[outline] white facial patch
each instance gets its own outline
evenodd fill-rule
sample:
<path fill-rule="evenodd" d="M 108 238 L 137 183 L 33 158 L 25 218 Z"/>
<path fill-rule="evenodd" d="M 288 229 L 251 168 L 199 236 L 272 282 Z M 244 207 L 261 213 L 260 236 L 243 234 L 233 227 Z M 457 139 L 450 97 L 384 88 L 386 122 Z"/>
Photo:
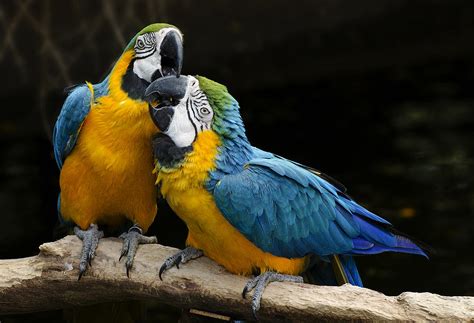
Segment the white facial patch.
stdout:
<path fill-rule="evenodd" d="M 174 107 L 174 112 L 171 123 L 168 128 L 164 133 L 169 136 L 178 147 L 185 147 L 191 145 L 195 140 L 198 134 L 203 131 L 210 129 L 211 127 L 213 116 L 213 111 L 208 101 L 206 96 L 199 87 L 199 81 L 195 78 L 191 76 L 188 76 L 188 84 L 185 96 L 181 99 L 179 104 Z"/>
<path fill-rule="evenodd" d="M 158 70 L 162 70 L 161 61 L 160 48 L 163 41 L 168 32 L 177 30 L 173 28 L 164 28 L 156 32 L 151 32 L 138 36 L 134 47 L 136 60 L 134 61 L 133 72 L 139 77 L 151 83 L 151 76 Z M 182 35 L 178 32 L 180 36 Z"/>

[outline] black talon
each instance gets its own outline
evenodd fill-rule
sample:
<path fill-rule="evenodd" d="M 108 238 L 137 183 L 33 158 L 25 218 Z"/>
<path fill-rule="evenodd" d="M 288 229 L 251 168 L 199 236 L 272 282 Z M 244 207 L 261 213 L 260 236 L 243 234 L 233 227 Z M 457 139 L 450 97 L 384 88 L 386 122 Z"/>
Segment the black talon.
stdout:
<path fill-rule="evenodd" d="M 251 304 L 252 312 L 255 320 L 258 320 L 257 314 L 259 309 L 263 293 L 266 287 L 269 283 L 277 281 L 280 282 L 292 282 L 301 283 L 303 282 L 303 278 L 299 276 L 295 276 L 282 274 L 270 271 L 268 271 L 262 274 L 261 274 L 256 277 L 249 280 L 244 288 L 241 295 L 245 298 L 246 293 L 252 290 L 254 290 L 252 297 Z"/>
<path fill-rule="evenodd" d="M 202 250 L 199 250 L 192 247 L 188 247 L 183 250 L 182 250 L 175 254 L 167 258 L 163 264 L 160 268 L 159 273 L 159 277 L 161 281 L 162 279 L 162 273 L 167 270 L 173 267 L 175 265 L 178 270 L 179 268 L 179 264 L 188 262 L 190 260 L 198 258 L 202 256 L 203 254 Z"/>
<path fill-rule="evenodd" d="M 166 267 L 168 267 L 165 260 L 165 262 L 161 267 L 159 273 L 159 277 L 161 281 L 162 279 L 162 273 L 168 269 L 174 266 L 176 266 L 178 270 L 179 268 L 179 264 L 181 260 L 181 259 L 179 256 L 178 258 L 173 260 L 174 261 L 170 264 L 169 268 Z"/>
<path fill-rule="evenodd" d="M 248 291 L 247 286 L 245 286 L 242 292 L 242 296 L 244 300 L 246 297 L 246 295 Z"/>
<path fill-rule="evenodd" d="M 125 256 L 127 252 L 128 251 L 124 249 L 121 253 L 121 254 L 119 258 L 119 262 L 120 262 L 124 255 Z"/>
<path fill-rule="evenodd" d="M 159 277 L 161 281 L 163 281 L 162 277 L 162 273 L 166 270 L 166 264 L 163 264 L 160 269 L 159 272 Z"/>
<path fill-rule="evenodd" d="M 99 241 L 103 236 L 103 232 L 98 230 L 97 224 L 91 224 L 87 230 L 82 230 L 78 227 L 74 227 L 74 231 L 77 237 L 81 239 L 83 242 L 79 266 L 79 271 L 78 282 L 82 277 L 85 272 L 86 272 L 87 268 L 92 266 L 92 261 L 95 255 L 95 252 L 98 246 Z"/>
<path fill-rule="evenodd" d="M 125 264 L 127 277 L 131 278 L 130 277 L 130 272 L 132 268 L 135 255 L 140 244 L 146 244 L 157 243 L 157 238 L 144 236 L 141 228 L 136 224 L 129 229 L 127 233 L 121 234 L 119 238 L 123 239 L 123 245 L 119 259 L 119 263 L 125 255 L 127 259 Z"/>

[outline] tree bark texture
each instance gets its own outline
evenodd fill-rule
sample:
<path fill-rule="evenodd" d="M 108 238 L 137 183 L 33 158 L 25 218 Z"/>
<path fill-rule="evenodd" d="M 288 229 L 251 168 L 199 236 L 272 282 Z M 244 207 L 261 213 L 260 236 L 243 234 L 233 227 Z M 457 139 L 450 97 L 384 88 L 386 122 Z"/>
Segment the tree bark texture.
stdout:
<path fill-rule="evenodd" d="M 158 278 L 158 270 L 165 259 L 178 250 L 160 245 L 140 245 L 130 276 L 126 277 L 124 261 L 119 262 L 121 240 L 114 238 L 101 239 L 92 266 L 78 282 L 78 263 L 82 243 L 76 236 L 68 236 L 60 240 L 41 245 L 39 255 L 23 259 L 0 260 L 0 314 L 26 313 L 117 301 L 151 299 L 183 308 L 190 308 L 225 314 L 235 318 L 252 319 L 249 299 L 244 300 L 240 294 L 248 278 L 228 273 L 223 267 L 204 257 L 165 272 L 162 281 Z M 405 320 L 410 321 L 429 320 L 474 321 L 474 297 L 449 297 L 428 293 L 405 292 L 398 296 L 391 297 L 369 289 L 345 285 L 340 287 L 318 286 L 306 284 L 272 283 L 265 290 L 258 318 L 263 321 L 365 320 Z"/>

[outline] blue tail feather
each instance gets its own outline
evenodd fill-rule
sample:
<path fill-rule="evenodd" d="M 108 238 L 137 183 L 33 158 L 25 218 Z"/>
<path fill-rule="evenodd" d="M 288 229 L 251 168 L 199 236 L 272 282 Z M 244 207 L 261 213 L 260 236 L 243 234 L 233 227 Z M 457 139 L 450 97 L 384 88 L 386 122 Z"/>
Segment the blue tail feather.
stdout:
<path fill-rule="evenodd" d="M 396 241 L 396 245 L 392 246 L 388 246 L 375 243 L 371 243 L 360 237 L 353 239 L 353 242 L 355 247 L 350 254 L 357 255 L 367 255 L 376 254 L 389 251 L 393 252 L 404 253 L 419 255 L 429 258 L 427 254 L 423 250 L 410 240 L 408 238 L 398 235 L 394 235 Z"/>
<path fill-rule="evenodd" d="M 341 275 L 336 275 L 335 270 L 335 266 L 333 266 L 328 258 L 322 259 L 315 256 L 312 260 L 312 264 L 304 275 L 307 282 L 319 285 L 336 286 L 340 285 L 342 283 L 337 281 L 341 278 Z M 338 255 L 340 261 L 344 271 L 344 273 L 349 283 L 353 285 L 363 287 L 363 284 L 357 268 L 356 263 L 353 257 L 349 255 Z"/>
<path fill-rule="evenodd" d="M 374 216 L 367 217 L 366 211 L 362 215 L 360 211 L 365 210 L 360 206 L 356 213 L 353 213 L 353 219 L 358 225 L 360 229 L 360 235 L 352 239 L 354 247 L 350 254 L 355 255 L 363 255 L 376 254 L 389 251 L 394 252 L 414 254 L 428 257 L 424 250 L 409 238 L 402 234 L 396 231 L 390 223 L 378 221 Z"/>
<path fill-rule="evenodd" d="M 348 255 L 340 255 L 339 258 L 343 266 L 345 274 L 348 279 L 350 284 L 356 286 L 363 287 L 363 284 L 356 265 L 355 261 L 353 257 Z"/>

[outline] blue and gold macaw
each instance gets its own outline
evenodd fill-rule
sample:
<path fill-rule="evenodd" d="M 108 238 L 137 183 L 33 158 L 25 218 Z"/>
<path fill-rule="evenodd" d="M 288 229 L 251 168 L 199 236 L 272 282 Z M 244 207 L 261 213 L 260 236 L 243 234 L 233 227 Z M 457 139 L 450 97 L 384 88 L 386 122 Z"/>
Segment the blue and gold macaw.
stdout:
<path fill-rule="evenodd" d="M 153 81 L 161 77 L 169 75 L 180 76 L 183 57 L 182 34 L 176 27 L 166 24 L 152 24 L 141 30 L 130 42 L 107 76 L 102 82 L 93 85 L 89 83 L 75 87 L 68 95 L 55 125 L 53 139 L 55 158 L 60 169 L 60 185 L 61 191 L 58 201 L 58 210 L 63 219 L 74 222 L 76 235 L 83 240 L 83 247 L 79 269 L 79 280 L 91 261 L 103 232 L 98 229 L 99 224 L 118 226 L 127 219 L 134 224 L 127 233 L 120 235 L 124 240 L 121 256 L 127 255 L 126 267 L 128 276 L 139 243 L 156 243 L 156 237 L 147 237 L 143 235 L 154 220 L 157 211 L 155 179 L 153 173 L 152 136 L 156 133 L 156 129 L 149 116 L 147 103 L 143 99 L 146 88 Z"/>
<path fill-rule="evenodd" d="M 146 91 L 146 99 L 150 101 L 150 114 L 161 132 L 154 140 L 153 147 L 157 161 L 158 180 L 162 194 L 178 216 L 185 221 L 189 230 L 187 248 L 166 260 L 160 270 L 160 277 L 165 270 L 198 257 L 204 254 L 223 266 L 232 273 L 257 276 L 249 281 L 243 291 L 244 298 L 248 291 L 255 290 L 252 303 L 254 314 L 258 311 L 265 286 L 272 281 L 302 282 L 302 274 L 306 272 L 314 273 L 313 277 L 321 283 L 348 282 L 358 286 L 362 284 L 353 256 L 375 254 L 388 251 L 427 256 L 423 250 L 403 234 L 396 232 L 389 222 L 365 209 L 350 198 L 341 186 L 315 170 L 252 146 L 246 136 L 237 101 L 228 92 L 226 87 L 203 77 L 182 76 L 162 78 L 153 82 Z"/>

